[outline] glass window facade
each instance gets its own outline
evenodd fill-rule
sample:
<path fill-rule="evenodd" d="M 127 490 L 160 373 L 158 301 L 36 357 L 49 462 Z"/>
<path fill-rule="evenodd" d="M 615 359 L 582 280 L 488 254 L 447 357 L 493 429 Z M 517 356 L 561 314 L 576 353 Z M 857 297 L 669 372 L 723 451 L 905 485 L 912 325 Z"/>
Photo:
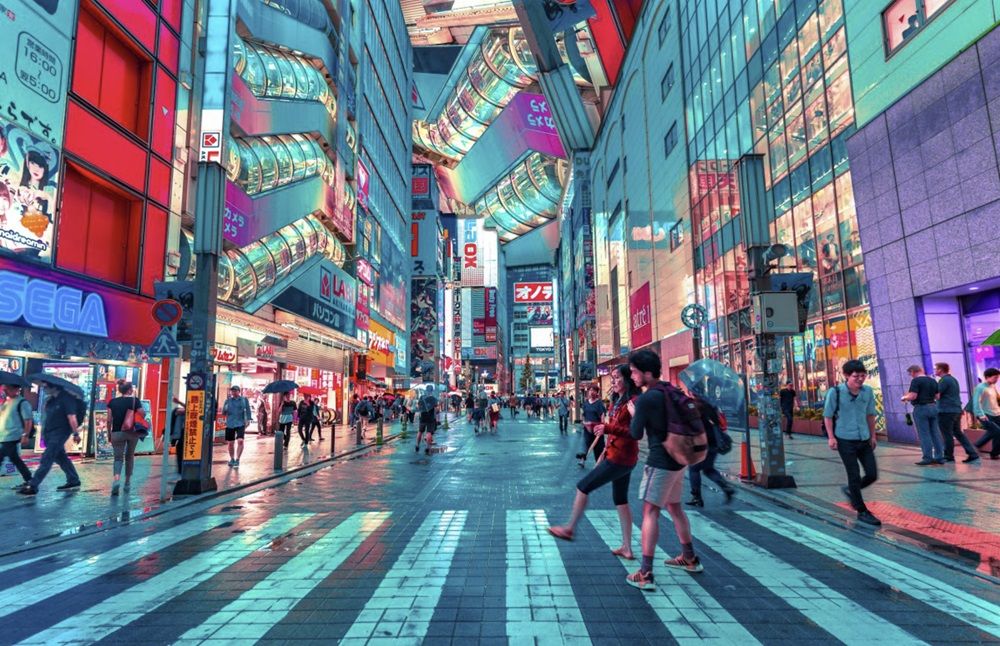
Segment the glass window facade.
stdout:
<path fill-rule="evenodd" d="M 291 135 L 230 138 L 228 146 L 230 161 L 227 168 L 228 178 L 237 184 L 250 196 L 274 189 L 296 181 L 319 175 L 329 184 L 334 185 L 334 165 L 317 141 L 304 134 L 289 134 Z"/>
<path fill-rule="evenodd" d="M 744 153 L 765 155 L 765 183 L 773 206 L 770 238 L 790 248 L 782 268 L 813 272 L 815 284 L 807 332 L 785 340 L 785 377 L 793 381 L 803 404 L 818 405 L 829 386 L 839 380 L 838 368 L 850 357 L 864 360 L 871 374 L 870 385 L 879 386 L 857 223 L 844 141 L 853 131 L 854 114 L 841 0 L 794 2 L 775 0 L 696 0 L 680 4 L 688 153 L 691 165 L 689 176 L 698 301 L 709 310 L 710 321 L 703 333 L 706 354 L 749 374 L 753 369 L 753 339 L 750 329 L 747 263 L 739 225 L 739 193 L 733 165 Z"/>

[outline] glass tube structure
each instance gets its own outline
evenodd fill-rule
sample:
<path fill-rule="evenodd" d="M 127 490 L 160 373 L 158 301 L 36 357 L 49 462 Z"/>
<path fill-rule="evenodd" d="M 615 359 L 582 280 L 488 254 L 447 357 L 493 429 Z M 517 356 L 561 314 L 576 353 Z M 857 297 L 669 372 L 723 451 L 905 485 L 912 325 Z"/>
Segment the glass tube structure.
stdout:
<path fill-rule="evenodd" d="M 251 137 L 229 137 L 227 176 L 249 195 L 255 195 L 318 175 L 328 184 L 332 186 L 334 181 L 334 162 L 328 157 L 319 143 L 306 134 L 288 134 L 282 135 Z"/>

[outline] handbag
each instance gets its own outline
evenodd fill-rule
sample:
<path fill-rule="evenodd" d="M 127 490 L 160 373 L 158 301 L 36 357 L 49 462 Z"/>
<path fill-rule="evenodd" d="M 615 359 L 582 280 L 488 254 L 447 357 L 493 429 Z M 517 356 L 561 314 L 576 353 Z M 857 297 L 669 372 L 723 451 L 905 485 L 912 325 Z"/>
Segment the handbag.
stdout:
<path fill-rule="evenodd" d="M 137 398 L 133 396 L 133 409 L 129 410 L 132 414 L 132 431 L 136 433 L 140 439 L 145 439 L 149 433 L 149 425 L 145 417 L 145 411 L 141 407 L 135 410 L 134 406 L 138 404 Z"/>

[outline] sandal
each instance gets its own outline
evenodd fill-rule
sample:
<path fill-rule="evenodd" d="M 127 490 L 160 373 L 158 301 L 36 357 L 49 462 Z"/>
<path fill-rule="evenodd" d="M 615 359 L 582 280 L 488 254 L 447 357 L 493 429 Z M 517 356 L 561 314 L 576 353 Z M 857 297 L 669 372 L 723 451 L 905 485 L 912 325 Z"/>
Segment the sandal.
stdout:
<path fill-rule="evenodd" d="M 613 555 L 623 558 L 627 560 L 635 560 L 634 553 L 630 550 L 622 548 L 618 548 L 611 551 Z"/>
<path fill-rule="evenodd" d="M 563 527 L 555 526 L 550 526 L 547 531 L 554 537 L 562 540 L 569 541 L 573 541 L 573 532 L 570 531 Z"/>

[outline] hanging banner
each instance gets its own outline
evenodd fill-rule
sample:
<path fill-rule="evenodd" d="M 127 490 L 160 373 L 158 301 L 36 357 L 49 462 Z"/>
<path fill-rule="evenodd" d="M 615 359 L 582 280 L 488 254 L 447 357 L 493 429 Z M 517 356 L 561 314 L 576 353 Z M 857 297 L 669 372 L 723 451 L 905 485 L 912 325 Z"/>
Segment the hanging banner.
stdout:
<path fill-rule="evenodd" d="M 649 282 L 648 281 L 630 295 L 630 312 L 632 347 L 639 348 L 652 342 L 652 314 L 651 310 Z"/>
<path fill-rule="evenodd" d="M 0 253 L 51 264 L 55 216 L 59 178 L 59 152 L 47 142 L 23 129 L 0 119 Z"/>

